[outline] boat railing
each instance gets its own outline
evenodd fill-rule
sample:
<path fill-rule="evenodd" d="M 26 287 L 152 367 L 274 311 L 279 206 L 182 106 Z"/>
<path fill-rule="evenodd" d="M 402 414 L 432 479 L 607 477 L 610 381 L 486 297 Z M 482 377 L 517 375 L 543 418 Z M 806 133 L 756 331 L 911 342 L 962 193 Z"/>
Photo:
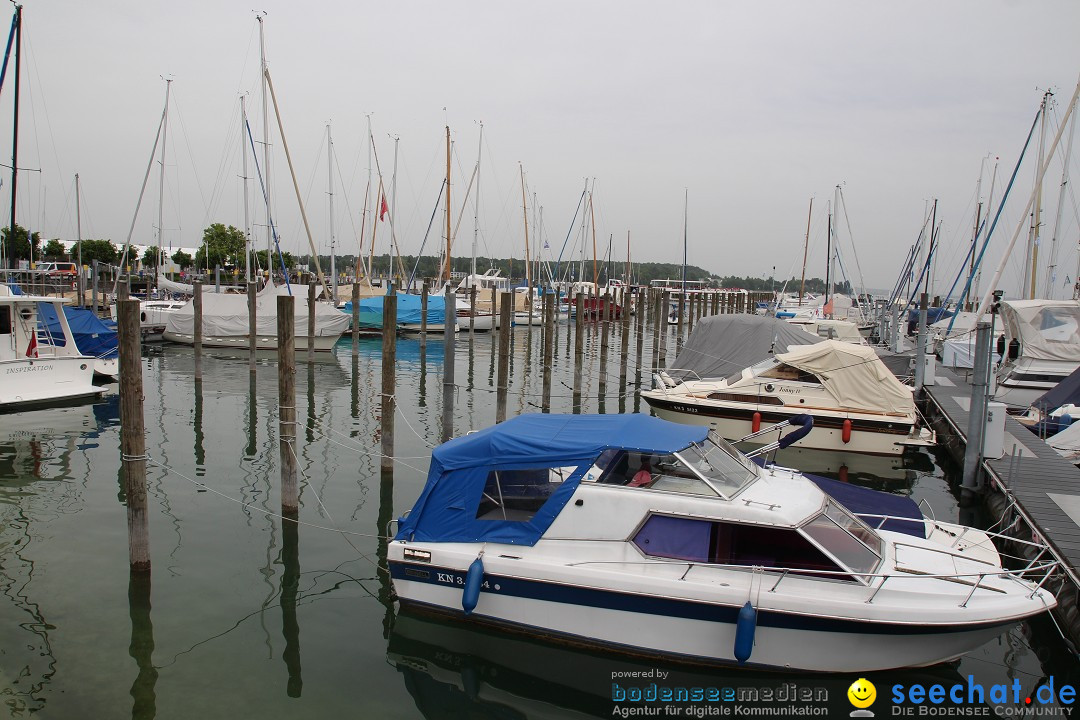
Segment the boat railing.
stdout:
<path fill-rule="evenodd" d="M 1055 560 L 1018 571 L 1002 568 L 984 571 L 931 574 L 897 568 L 890 572 L 860 572 L 845 570 L 832 570 L 700 562 L 686 562 L 686 569 L 679 579 L 684 581 L 694 568 L 713 568 L 758 573 L 779 573 L 777 580 L 767 592 L 774 593 L 784 580 L 791 575 L 844 580 L 858 577 L 871 592 L 864 603 L 871 604 L 890 578 L 902 577 L 908 580 L 940 580 L 973 586 L 958 607 L 966 608 L 977 590 L 982 589 L 998 593 L 1005 593 L 1002 589 L 982 584 L 988 578 L 1000 578 L 1013 581 L 1029 592 L 1028 599 L 1033 598 L 1052 576 L 1061 563 Z M 649 561 L 628 562 L 624 561 L 584 561 L 569 564 L 573 566 L 595 564 L 629 564 L 652 565 Z"/>
<path fill-rule="evenodd" d="M 978 532 L 992 540 L 997 539 L 1002 541 L 1030 547 L 1038 551 L 1035 558 L 1041 557 L 1049 548 L 1045 543 L 1034 541 L 1024 540 L 1004 533 L 939 522 L 933 517 L 913 518 L 909 517 L 863 513 L 857 513 L 858 517 L 876 530 L 884 529 L 885 524 L 891 522 L 903 522 L 924 525 L 928 521 L 940 528 L 944 525 L 963 528 L 957 533 L 952 542 L 948 547 L 955 548 L 971 533 Z"/>

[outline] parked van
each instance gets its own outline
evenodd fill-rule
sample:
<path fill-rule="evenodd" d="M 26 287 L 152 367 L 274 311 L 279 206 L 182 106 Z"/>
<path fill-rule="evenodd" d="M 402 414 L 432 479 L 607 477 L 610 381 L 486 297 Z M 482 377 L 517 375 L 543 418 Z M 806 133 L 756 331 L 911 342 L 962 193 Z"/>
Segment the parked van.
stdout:
<path fill-rule="evenodd" d="M 37 269 L 42 272 L 48 274 L 51 278 L 68 279 L 73 279 L 77 277 L 78 273 L 78 268 L 76 264 L 71 262 L 48 262 L 38 264 Z"/>

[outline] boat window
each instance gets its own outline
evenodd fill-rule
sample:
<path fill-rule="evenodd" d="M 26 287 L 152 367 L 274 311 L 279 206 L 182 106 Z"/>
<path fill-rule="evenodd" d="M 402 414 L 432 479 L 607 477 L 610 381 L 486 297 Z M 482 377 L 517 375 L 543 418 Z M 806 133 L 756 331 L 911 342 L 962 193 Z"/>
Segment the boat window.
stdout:
<path fill-rule="evenodd" d="M 651 473 L 651 479 L 646 481 L 639 473 L 629 484 L 636 487 L 647 487 L 651 489 L 688 494 L 703 495 L 716 498 L 719 493 L 697 474 L 675 454 L 657 454 L 650 456 L 643 456 L 642 469 Z"/>
<path fill-rule="evenodd" d="M 726 497 L 730 497 L 757 478 L 757 467 L 724 440 L 711 431 L 704 443 L 692 445 L 679 453 L 679 457 Z"/>
<path fill-rule="evenodd" d="M 821 573 L 826 577 L 847 580 L 853 579 L 843 573 L 844 569 L 795 530 L 782 528 L 659 515 L 651 515 L 631 541 L 646 555 L 695 562 L 705 562 L 726 565 L 796 570 L 808 574 Z"/>
<path fill-rule="evenodd" d="M 802 532 L 839 561 L 853 571 L 859 573 L 868 573 L 874 571 L 881 557 L 881 541 L 875 533 L 836 504 L 830 501 L 825 510 L 801 528 Z"/>
<path fill-rule="evenodd" d="M 784 405 L 783 401 L 779 397 L 768 395 L 754 395 L 737 393 L 715 392 L 708 395 L 706 399 L 715 400 L 737 402 L 751 404 Z"/>
<path fill-rule="evenodd" d="M 509 521 L 525 522 L 531 520 L 552 494 L 561 484 L 562 478 L 548 468 L 495 470 L 489 472 L 475 518 L 482 520 Z"/>
<path fill-rule="evenodd" d="M 820 384 L 819 380 L 816 376 L 784 363 L 776 363 L 778 364 L 774 367 L 757 374 L 759 378 L 765 378 L 795 381 Z"/>
<path fill-rule="evenodd" d="M 11 310 L 9 306 L 0 307 L 0 334 L 7 335 L 12 334 L 12 329 Z"/>

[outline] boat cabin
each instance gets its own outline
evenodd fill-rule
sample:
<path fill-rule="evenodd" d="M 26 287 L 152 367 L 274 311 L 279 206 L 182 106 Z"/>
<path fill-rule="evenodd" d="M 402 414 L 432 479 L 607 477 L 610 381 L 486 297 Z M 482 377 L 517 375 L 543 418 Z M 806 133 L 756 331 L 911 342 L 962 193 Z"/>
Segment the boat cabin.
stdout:
<path fill-rule="evenodd" d="M 520 416 L 492 428 L 447 442 L 434 451 L 428 481 L 413 509 L 401 519 L 396 539 L 407 542 L 498 543 L 533 547 L 546 539 L 621 541 L 643 558 L 751 568 L 764 571 L 802 573 L 839 581 L 864 583 L 883 558 L 884 541 L 873 529 L 809 481 L 792 471 L 761 469 L 706 427 L 673 424 L 645 415 L 564 416 L 537 414 Z"/>

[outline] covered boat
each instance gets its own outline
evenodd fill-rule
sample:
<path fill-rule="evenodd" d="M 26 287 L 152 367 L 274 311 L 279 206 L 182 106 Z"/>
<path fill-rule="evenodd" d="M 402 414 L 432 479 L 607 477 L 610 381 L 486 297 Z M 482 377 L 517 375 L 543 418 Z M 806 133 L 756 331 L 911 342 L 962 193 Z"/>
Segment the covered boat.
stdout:
<path fill-rule="evenodd" d="M 248 300 L 246 295 L 220 294 L 208 294 L 202 297 L 202 345 L 206 347 L 245 349 L 249 347 L 249 329 Z M 308 338 L 308 305 L 306 300 L 298 297 L 295 301 L 295 350 L 307 350 L 309 341 L 313 342 L 315 351 L 329 351 L 351 323 L 351 318 L 327 303 L 315 302 L 315 336 Z M 277 294 L 258 295 L 256 302 L 256 323 L 257 349 L 276 349 L 278 345 L 277 320 Z M 164 340 L 190 345 L 194 344 L 194 303 L 189 301 L 182 309 L 170 315 L 164 333 Z"/>
<path fill-rule="evenodd" d="M 987 533 L 927 519 L 908 520 L 908 533 L 884 529 L 885 517 L 866 523 L 796 470 L 757 466 L 705 427 L 680 425 L 641 415 L 534 415 L 523 415 L 501 424 L 445 443 L 433 451 L 427 483 L 388 547 L 389 571 L 400 603 L 577 643 L 709 663 L 838 672 L 867 671 L 938 663 L 975 649 L 1020 620 L 1054 607 L 1054 597 L 1039 586 L 1055 564 L 1031 564 L 1022 571 L 1005 571 Z"/>
<path fill-rule="evenodd" d="M 1057 384 L 1080 366 L 1080 301 L 1020 300 L 1001 301 L 999 312 L 1004 338 L 999 344 L 999 352 L 1006 357 L 997 372 L 998 386 L 995 399 L 1014 407 L 1027 408 L 1037 398 Z"/>
<path fill-rule="evenodd" d="M 76 347 L 82 354 L 94 357 L 94 374 L 104 378 L 116 378 L 119 372 L 118 336 L 115 323 L 108 324 L 97 316 L 92 310 L 64 305 L 63 310 Z M 39 307 L 39 324 L 53 343 L 63 346 L 66 342 L 59 316 L 52 304 L 43 302 Z"/>
<path fill-rule="evenodd" d="M 398 293 L 397 298 L 397 330 L 403 332 L 421 332 L 423 319 L 422 296 Z M 383 332 L 384 294 L 360 300 L 358 306 L 358 321 L 360 330 L 370 332 Z M 428 301 L 426 331 L 436 333 L 443 332 L 445 328 L 445 297 L 441 295 L 428 295 Z M 340 309 L 351 318 L 353 302 L 349 301 Z"/>
<path fill-rule="evenodd" d="M 656 380 L 654 389 L 640 394 L 660 417 L 673 421 L 708 426 L 730 440 L 768 429 L 799 414 L 808 413 L 814 417 L 814 429 L 798 446 L 805 448 L 888 455 L 900 455 L 906 445 L 931 443 L 931 432 L 917 427 L 918 419 L 911 388 L 902 384 L 870 347 L 833 340 L 795 347 L 720 379 L 688 380 L 673 384 L 661 375 Z M 762 434 L 754 442 L 761 444 L 771 439 Z"/>

